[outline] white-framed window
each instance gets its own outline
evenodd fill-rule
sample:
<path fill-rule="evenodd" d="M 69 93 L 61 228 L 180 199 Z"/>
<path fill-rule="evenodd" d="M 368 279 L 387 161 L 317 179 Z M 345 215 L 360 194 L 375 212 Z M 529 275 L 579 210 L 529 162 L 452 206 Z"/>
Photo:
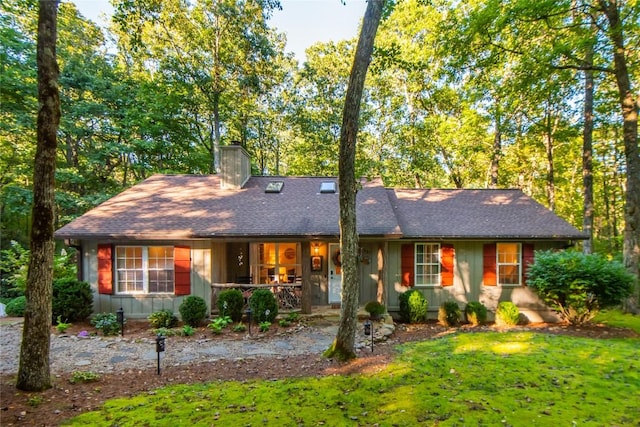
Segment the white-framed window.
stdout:
<path fill-rule="evenodd" d="M 116 246 L 115 272 L 116 294 L 174 293 L 174 248 L 170 246 Z"/>
<path fill-rule="evenodd" d="M 260 243 L 255 246 L 258 252 L 257 261 L 258 261 L 254 271 L 258 273 L 253 275 L 259 279 L 257 283 L 264 284 L 270 284 L 295 283 L 301 275 L 301 264 L 299 255 L 298 244 L 294 243 L 282 242 L 284 243 Z"/>
<path fill-rule="evenodd" d="M 497 243 L 497 265 L 497 277 L 498 285 L 511 286 L 519 286 L 521 283 L 521 243 Z"/>
<path fill-rule="evenodd" d="M 415 243 L 415 286 L 436 286 L 440 285 L 441 281 L 440 275 L 441 271 L 440 248 L 440 244 L 436 243 Z"/>

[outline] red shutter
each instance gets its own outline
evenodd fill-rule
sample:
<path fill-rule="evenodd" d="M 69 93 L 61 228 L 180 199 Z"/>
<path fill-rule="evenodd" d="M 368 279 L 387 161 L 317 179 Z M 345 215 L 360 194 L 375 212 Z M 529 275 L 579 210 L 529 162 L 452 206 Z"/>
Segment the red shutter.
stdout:
<path fill-rule="evenodd" d="M 401 286 L 413 287 L 414 285 L 415 266 L 414 251 L 414 244 L 403 244 L 401 247 Z"/>
<path fill-rule="evenodd" d="M 522 257 L 522 284 L 526 287 L 526 278 L 527 278 L 526 274 L 530 265 L 534 263 L 534 244 L 526 243 L 522 245 L 523 256 Z"/>
<path fill-rule="evenodd" d="M 453 245 L 449 244 L 442 244 L 441 247 L 441 286 L 452 286 L 454 283 L 454 260 L 455 250 Z"/>
<path fill-rule="evenodd" d="M 189 247 L 176 246 L 174 249 L 174 264 L 175 286 L 175 295 L 189 295 L 191 292 L 191 248 Z"/>
<path fill-rule="evenodd" d="M 495 242 L 490 244 L 485 244 L 483 248 L 483 284 L 486 286 L 497 286 L 496 265 L 496 246 Z"/>
<path fill-rule="evenodd" d="M 97 248 L 98 278 L 98 292 L 101 294 L 113 294 L 113 277 L 112 254 L 112 246 L 108 244 L 99 244 Z"/>

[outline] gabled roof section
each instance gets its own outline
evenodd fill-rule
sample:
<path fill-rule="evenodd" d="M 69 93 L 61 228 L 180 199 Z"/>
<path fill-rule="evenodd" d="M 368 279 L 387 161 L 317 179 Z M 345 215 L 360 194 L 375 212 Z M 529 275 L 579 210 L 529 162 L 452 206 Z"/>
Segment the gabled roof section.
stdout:
<path fill-rule="evenodd" d="M 56 232 L 56 238 L 89 239 L 161 239 L 272 236 L 292 237 L 319 236 L 335 237 L 339 235 L 339 194 L 320 194 L 320 183 L 337 178 L 315 177 L 251 177 L 242 189 L 221 189 L 219 177 L 214 175 L 205 176 L 191 175 L 155 175 L 116 196 L 71 222 Z M 401 235 L 385 189 L 380 185 L 370 185 L 359 191 L 357 198 L 358 232 L 363 236 L 374 236 Z M 284 183 L 279 193 L 265 193 L 267 183 L 280 180 Z"/>
<path fill-rule="evenodd" d="M 585 239 L 586 235 L 519 190 L 515 189 L 481 189 L 477 190 L 465 189 L 388 189 L 389 196 L 405 238 L 500 239 Z"/>

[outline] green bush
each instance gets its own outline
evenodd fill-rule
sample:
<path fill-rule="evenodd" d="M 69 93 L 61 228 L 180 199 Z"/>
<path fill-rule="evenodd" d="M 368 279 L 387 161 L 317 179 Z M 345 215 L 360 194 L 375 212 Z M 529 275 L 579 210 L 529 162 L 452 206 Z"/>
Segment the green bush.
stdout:
<path fill-rule="evenodd" d="M 254 291 L 250 301 L 250 306 L 253 315 L 253 319 L 258 323 L 266 322 L 273 323 L 273 322 L 278 314 L 278 303 L 273 293 L 267 289 L 259 289 Z"/>
<path fill-rule="evenodd" d="M 191 295 L 185 298 L 181 305 L 179 306 L 179 310 L 183 322 L 193 327 L 198 327 L 207 316 L 207 305 L 204 299 L 198 296 Z"/>
<path fill-rule="evenodd" d="M 614 307 L 620 304 L 623 299 L 629 296 L 632 292 L 635 280 L 634 276 L 629 273 L 621 263 L 607 260 L 599 254 L 587 255 L 572 251 L 555 252 L 551 251 L 537 251 L 535 257 L 535 263 L 529 267 L 527 275 L 527 283 L 538 295 L 541 299 L 561 316 L 565 320 L 572 324 L 581 324 L 590 320 L 602 309 Z"/>
<path fill-rule="evenodd" d="M 5 310 L 7 315 L 11 317 L 23 317 L 25 312 L 26 304 L 26 297 L 23 295 L 13 299 L 6 305 Z"/>
<path fill-rule="evenodd" d="M 460 320 L 461 315 L 461 311 L 456 301 L 446 301 L 441 304 L 439 308 L 438 315 L 438 319 L 441 324 L 449 327 L 453 326 L 457 326 Z"/>
<path fill-rule="evenodd" d="M 465 309 L 466 321 L 473 325 L 479 325 L 485 323 L 487 318 L 487 309 L 485 305 L 480 302 L 476 301 L 471 301 L 466 305 Z"/>
<path fill-rule="evenodd" d="M 216 304 L 220 314 L 224 316 L 230 316 L 234 322 L 239 322 L 242 320 L 244 303 L 244 298 L 241 291 L 237 289 L 228 289 L 220 292 Z"/>
<path fill-rule="evenodd" d="M 178 319 L 170 309 L 162 309 L 162 310 L 155 312 L 148 316 L 148 319 L 152 328 L 156 329 L 159 328 L 167 328 L 169 329 L 177 326 Z"/>
<path fill-rule="evenodd" d="M 385 313 L 386 309 L 384 305 L 377 301 L 374 300 L 367 303 L 364 308 L 369 314 L 371 318 L 376 318 Z"/>
<path fill-rule="evenodd" d="M 89 283 L 72 278 L 62 278 L 53 281 L 52 308 L 52 324 L 59 318 L 66 322 L 76 322 L 85 320 L 92 314 L 93 308 L 93 295 Z"/>
<path fill-rule="evenodd" d="M 427 320 L 428 302 L 422 293 L 414 288 L 399 295 L 399 307 L 401 320 L 407 323 L 415 323 L 422 322 Z"/>
<path fill-rule="evenodd" d="M 513 302 L 507 301 L 503 301 L 498 304 L 495 315 L 496 319 L 495 320 L 496 324 L 500 325 L 504 325 L 513 326 L 518 324 L 520 319 L 520 313 L 518 308 Z"/>
<path fill-rule="evenodd" d="M 114 335 L 118 335 L 121 330 L 121 324 L 117 321 L 117 317 L 115 313 L 99 313 L 92 318 L 90 322 L 97 329 L 101 331 L 104 336 Z"/>

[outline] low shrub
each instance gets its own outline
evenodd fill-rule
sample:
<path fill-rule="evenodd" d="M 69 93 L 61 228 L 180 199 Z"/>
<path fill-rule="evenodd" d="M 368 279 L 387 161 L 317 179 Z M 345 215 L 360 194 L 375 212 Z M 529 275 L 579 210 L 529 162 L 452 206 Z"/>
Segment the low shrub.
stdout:
<path fill-rule="evenodd" d="M 296 322 L 300 320 L 300 315 L 296 312 L 292 312 L 288 313 L 285 319 L 291 323 Z"/>
<path fill-rule="evenodd" d="M 186 297 L 179 307 L 179 311 L 183 322 L 188 325 L 194 327 L 199 326 L 206 317 L 208 308 L 206 302 L 202 297 L 193 295 Z"/>
<path fill-rule="evenodd" d="M 486 322 L 487 316 L 487 309 L 485 305 L 480 302 L 476 301 L 471 301 L 466 305 L 465 309 L 465 313 L 467 322 L 475 326 L 480 325 Z"/>
<path fill-rule="evenodd" d="M 233 330 L 234 332 L 241 333 L 246 331 L 247 329 L 246 325 L 243 323 L 241 322 L 234 325 Z"/>
<path fill-rule="evenodd" d="M 164 327 L 160 327 L 160 328 L 153 329 L 153 332 L 156 336 L 159 335 L 167 337 L 172 336 L 180 335 L 182 333 L 177 330 Z"/>
<path fill-rule="evenodd" d="M 250 301 L 250 305 L 255 321 L 259 323 L 262 322 L 267 322 L 272 323 L 278 314 L 278 303 L 273 293 L 267 289 L 259 289 L 254 291 Z"/>
<path fill-rule="evenodd" d="M 259 328 L 260 332 L 268 332 L 270 328 L 271 324 L 272 323 L 268 321 L 264 321 L 259 323 Z"/>
<path fill-rule="evenodd" d="M 94 316 L 90 321 L 93 326 L 97 329 L 101 331 L 104 336 L 114 335 L 118 335 L 121 330 L 121 326 L 117 319 L 116 314 L 112 313 L 99 313 Z"/>
<path fill-rule="evenodd" d="M 632 293 L 635 277 L 627 271 L 622 263 L 609 260 L 598 254 L 586 255 L 580 252 L 570 251 L 555 252 L 551 251 L 538 251 L 535 255 L 535 262 L 529 268 L 527 274 L 527 283 L 538 295 L 548 305 L 553 309 L 565 320 L 572 324 L 578 325 L 590 321 L 602 309 L 614 307 L 618 305 Z"/>
<path fill-rule="evenodd" d="M 221 316 L 219 317 L 214 319 L 209 323 L 207 327 L 215 333 L 218 334 L 225 328 L 230 324 L 232 323 L 232 320 L 230 316 Z"/>
<path fill-rule="evenodd" d="M 90 371 L 74 371 L 68 381 L 73 384 L 80 383 L 96 382 L 100 380 L 101 374 Z"/>
<path fill-rule="evenodd" d="M 195 334 L 195 330 L 192 326 L 188 325 L 183 325 L 181 332 L 181 335 L 184 336 L 192 336 Z"/>
<path fill-rule="evenodd" d="M 6 314 L 11 317 L 23 317 L 26 307 L 26 297 L 23 295 L 13 299 L 6 305 L 5 310 Z"/>
<path fill-rule="evenodd" d="M 452 327 L 453 326 L 457 326 L 460 320 L 461 315 L 461 311 L 456 301 L 446 301 L 439 306 L 438 317 L 439 322 L 444 326 Z"/>
<path fill-rule="evenodd" d="M 244 303 L 244 298 L 241 291 L 237 289 L 229 289 L 221 292 L 218 296 L 216 304 L 220 314 L 224 316 L 230 316 L 234 322 L 238 322 L 242 320 Z"/>
<path fill-rule="evenodd" d="M 399 311 L 401 320 L 407 323 L 415 323 L 427 321 L 428 302 L 422 293 L 414 288 L 399 295 Z"/>
<path fill-rule="evenodd" d="M 164 309 L 155 312 L 148 316 L 148 319 L 152 328 L 165 328 L 169 329 L 177 326 L 178 322 L 178 318 L 174 314 L 172 310 L 168 309 Z"/>
<path fill-rule="evenodd" d="M 285 328 L 290 326 L 291 324 L 291 322 L 286 319 L 280 319 L 278 323 L 280 327 L 281 327 Z"/>
<path fill-rule="evenodd" d="M 520 313 L 518 308 L 513 302 L 509 301 L 503 301 L 498 304 L 495 315 L 495 320 L 496 324 L 501 325 L 514 326 L 518 324 L 520 319 Z"/>
<path fill-rule="evenodd" d="M 66 322 L 79 322 L 89 318 L 93 310 L 93 295 L 90 286 L 87 282 L 71 278 L 61 278 L 53 281 L 52 308 L 52 325 L 59 318 Z"/>
<path fill-rule="evenodd" d="M 364 308 L 366 312 L 368 312 L 371 318 L 377 318 L 383 314 L 384 314 L 386 310 L 385 306 L 381 303 L 375 300 L 374 300 L 367 303 Z"/>
<path fill-rule="evenodd" d="M 70 323 L 66 323 L 61 321 L 61 316 L 58 316 L 57 320 L 56 329 L 59 333 L 62 333 L 67 332 L 65 331 L 73 325 Z"/>

